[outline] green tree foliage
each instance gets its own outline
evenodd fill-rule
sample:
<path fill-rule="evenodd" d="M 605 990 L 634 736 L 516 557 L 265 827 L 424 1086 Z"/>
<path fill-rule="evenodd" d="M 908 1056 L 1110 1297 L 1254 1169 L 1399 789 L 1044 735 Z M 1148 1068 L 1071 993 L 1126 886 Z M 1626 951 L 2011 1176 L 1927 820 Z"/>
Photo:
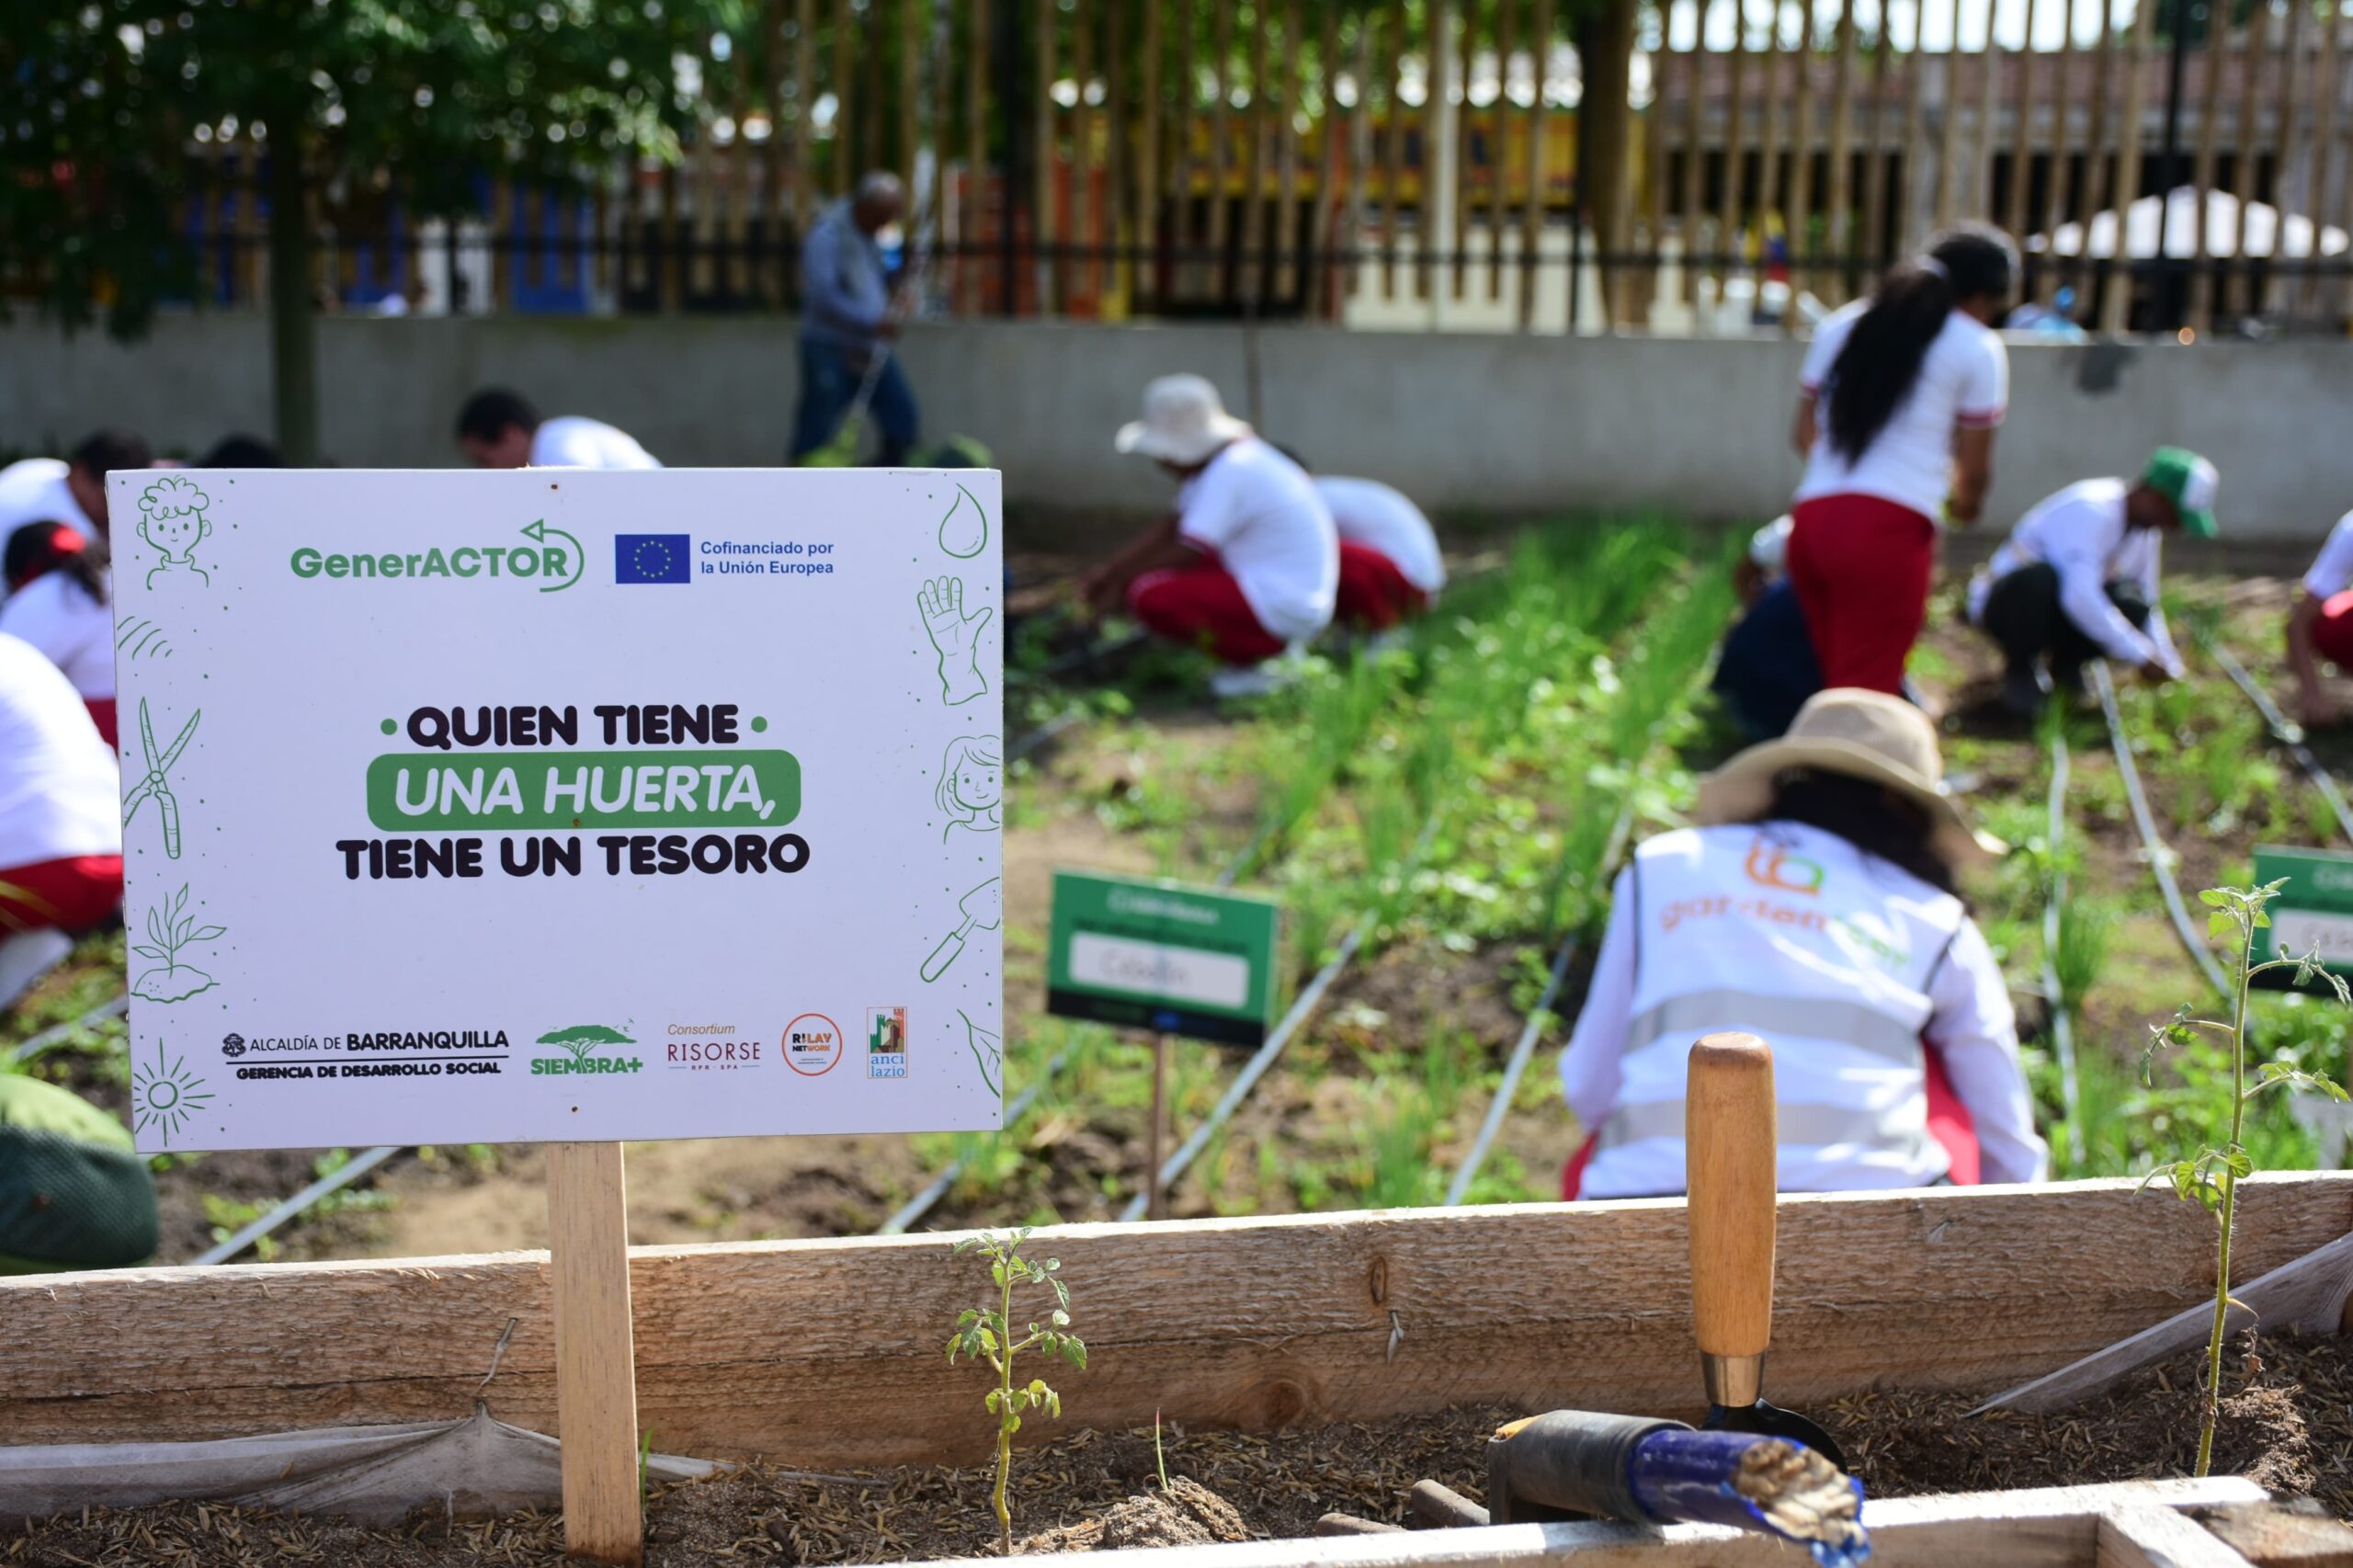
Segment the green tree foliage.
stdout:
<path fill-rule="evenodd" d="M 209 138 L 244 134 L 265 151 L 281 438 L 293 457 L 308 457 L 312 436 L 309 262 L 313 200 L 323 192 L 369 192 L 428 216 L 466 210 L 482 175 L 564 184 L 634 155 L 671 156 L 699 104 L 699 63 L 714 35 L 742 25 L 743 0 L 13 0 L 0 38 L 0 279 L 9 295 L 32 297 L 71 328 L 103 322 L 119 337 L 144 332 L 161 302 L 192 294 L 196 270 L 182 216 L 197 167 L 188 153 Z"/>

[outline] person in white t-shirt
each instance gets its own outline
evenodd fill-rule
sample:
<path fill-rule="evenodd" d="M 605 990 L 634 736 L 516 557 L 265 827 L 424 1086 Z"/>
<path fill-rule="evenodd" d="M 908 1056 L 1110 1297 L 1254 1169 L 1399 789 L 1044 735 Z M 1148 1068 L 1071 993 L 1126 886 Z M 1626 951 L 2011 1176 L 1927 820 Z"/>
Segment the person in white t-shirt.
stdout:
<path fill-rule="evenodd" d="M 2353 511 L 2336 522 L 2302 583 L 2302 590 L 2285 625 L 2289 662 L 2299 688 L 2301 717 L 2308 727 L 2337 722 L 2344 718 L 2344 708 L 2325 687 L 2318 665 L 2322 658 L 2344 670 L 2353 670 Z"/>
<path fill-rule="evenodd" d="M 1425 614 L 1445 585 L 1446 574 L 1441 549 L 1427 517 L 1408 497 L 1390 485 L 1365 478 L 1312 475 L 1313 484 L 1332 517 L 1338 538 L 1338 571 L 1334 619 L 1347 626 L 1381 631 Z"/>
<path fill-rule="evenodd" d="M 2080 691 L 2086 662 L 2105 655 L 2158 680 L 2178 677 L 2184 670 L 2158 604 L 2163 535 L 2177 530 L 2203 540 L 2216 538 L 2217 471 L 2209 460 L 2177 447 L 2158 448 L 2137 483 L 2111 477 L 2081 481 L 2044 499 L 2029 511 L 1969 585 L 1968 618 L 2001 646 L 2006 661 L 2002 704 L 2023 716 L 2040 710 L 2048 680 L 2064 690 Z"/>
<path fill-rule="evenodd" d="M 1827 686 L 1900 692 L 1907 657 L 1925 622 L 1940 515 L 1963 525 L 1976 519 L 1991 478 L 1994 437 L 2007 403 L 2007 363 L 2002 342 L 1988 325 L 2005 311 L 2018 269 L 2015 248 L 1998 231 L 1972 226 L 1946 233 L 1925 256 L 1891 270 L 1873 294 L 1832 314 L 1817 328 L 1805 359 L 1792 438 L 1807 466 L 1795 495 L 1786 562 Z"/>
<path fill-rule="evenodd" d="M 51 659 L 73 684 L 109 748 L 119 745 L 116 713 L 116 646 L 105 539 L 86 540 L 61 522 L 34 522 L 17 528 L 0 548 L 0 574 L 4 574 L 9 596 L 0 606 L 0 632 L 23 640 Z"/>
<path fill-rule="evenodd" d="M 508 390 L 491 388 L 477 392 L 465 403 L 457 421 L 457 440 L 470 461 L 483 468 L 562 467 L 607 470 L 650 470 L 663 466 L 631 436 L 612 426 L 582 416 L 542 417 L 529 401 Z"/>
<path fill-rule="evenodd" d="M 0 633 L 0 935 L 51 928 L 74 932 L 99 924 L 120 904 L 122 891 L 121 828 L 118 766 L 72 686 L 44 654 L 19 639 Z"/>
<path fill-rule="evenodd" d="M 153 452 L 145 441 L 131 432 L 110 429 L 95 432 L 82 439 L 66 458 L 28 458 L 0 468 L 0 540 L 26 523 L 43 521 L 63 523 L 86 538 L 98 534 L 107 520 L 106 476 L 110 471 L 155 467 Z"/>
<path fill-rule="evenodd" d="M 1915 706 L 1882 693 L 1830 688 L 1810 699 L 1784 737 L 1745 750 L 1699 782 L 1694 826 L 1648 839 L 1619 875 L 1588 993 L 1559 1065 L 1566 1103 L 1591 1135 L 1563 1175 L 1563 1197 L 1601 1199 L 1678 1194 L 1684 1189 L 1686 1064 L 1694 1040 L 1715 1030 L 1760 1035 L 1774 1050 L 1780 1189 L 1833 1190 L 2041 1180 L 2048 1150 L 2035 1130 L 2008 989 L 2000 966 L 1956 890 L 1958 870 L 1989 851 L 1940 788 L 1942 763 L 1934 724 Z"/>
<path fill-rule="evenodd" d="M 1305 471 L 1224 409 L 1215 387 L 1200 376 L 1182 374 L 1157 378 L 1144 390 L 1143 416 L 1118 431 L 1117 450 L 1151 457 L 1181 483 L 1175 509 L 1086 577 L 1080 592 L 1099 614 L 1123 602 L 1152 632 L 1204 651 L 1232 668 L 1219 683 L 1220 694 L 1235 695 L 1259 687 L 1240 673 L 1319 634 L 1334 618 L 1339 569 L 1339 541 L 1331 514 Z"/>

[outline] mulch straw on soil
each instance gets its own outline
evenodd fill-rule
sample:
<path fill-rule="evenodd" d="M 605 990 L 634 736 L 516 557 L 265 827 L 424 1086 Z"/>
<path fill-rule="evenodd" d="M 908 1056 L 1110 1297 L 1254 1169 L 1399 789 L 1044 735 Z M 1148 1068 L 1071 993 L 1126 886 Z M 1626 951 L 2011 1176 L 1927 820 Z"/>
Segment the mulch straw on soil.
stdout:
<path fill-rule="evenodd" d="M 1405 1492 L 1424 1477 L 1483 1499 L 1485 1440 L 1495 1426 L 1526 1411 L 1472 1406 L 1432 1416 L 1263 1434 L 1164 1432 L 1171 1489 L 1159 1489 L 1151 1432 L 1081 1433 L 1018 1455 L 1013 1488 L 1017 1550 L 1029 1554 L 1305 1535 L 1326 1511 L 1404 1523 Z M 2115 1392 L 2058 1415 L 1962 1418 L 1977 1397 L 1885 1392 L 1860 1394 L 1813 1411 L 1842 1440 L 1874 1496 L 2113 1482 L 2188 1473 L 2195 1452 L 2197 1357 L 2134 1376 Z M 996 1535 L 986 1465 L 818 1474 L 753 1466 L 656 1492 L 648 1507 L 649 1565 L 668 1568 L 721 1561 L 819 1564 L 994 1555 Z M 290 1568 L 297 1564 L 334 1568 L 554 1568 L 563 1562 L 561 1522 L 550 1514 L 454 1524 L 424 1509 L 399 1533 L 211 1506 L 176 1505 L 56 1519 L 0 1540 L 0 1564 L 35 1568 Z M 2353 1370 L 2338 1340 L 2239 1342 L 2229 1358 L 2216 1471 L 2245 1474 L 2282 1494 L 2314 1496 L 2338 1517 L 2353 1517 Z"/>

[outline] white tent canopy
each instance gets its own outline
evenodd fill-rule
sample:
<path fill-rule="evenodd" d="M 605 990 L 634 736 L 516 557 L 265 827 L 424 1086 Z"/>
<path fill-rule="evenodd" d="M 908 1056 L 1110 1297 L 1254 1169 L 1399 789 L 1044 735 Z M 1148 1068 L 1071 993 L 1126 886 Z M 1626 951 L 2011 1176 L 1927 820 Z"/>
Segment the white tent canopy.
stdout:
<path fill-rule="evenodd" d="M 2193 187 L 2173 188 L 2163 199 L 2164 247 L 2159 249 L 2160 198 L 2149 195 L 2129 204 L 2123 223 L 2125 253 L 2131 259 L 2188 258 L 2197 255 L 2198 196 Z M 2251 257 L 2313 257 L 2316 231 L 2320 256 L 2344 255 L 2349 246 L 2346 231 L 2333 226 L 2319 227 L 2302 214 L 2283 218 L 2270 204 L 2249 202 L 2245 213 L 2245 254 Z M 2118 256 L 2118 214 L 2112 210 L 2096 214 L 2087 224 L 2073 222 L 2061 225 L 2049 235 L 2034 235 L 2026 242 L 2030 252 L 2111 260 Z M 2237 254 L 2240 199 L 2226 191 L 2209 191 L 2204 212 L 2207 256 L 2228 258 Z"/>

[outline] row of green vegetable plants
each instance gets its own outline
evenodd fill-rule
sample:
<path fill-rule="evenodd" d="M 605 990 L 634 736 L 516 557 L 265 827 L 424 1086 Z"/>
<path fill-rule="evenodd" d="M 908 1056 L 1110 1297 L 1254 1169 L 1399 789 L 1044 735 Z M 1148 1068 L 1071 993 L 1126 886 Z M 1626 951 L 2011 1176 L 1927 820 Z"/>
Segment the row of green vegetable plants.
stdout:
<path fill-rule="evenodd" d="M 1302 974 L 1327 964 L 1350 929 L 1367 956 L 1451 919 L 1444 937 L 1457 948 L 1478 943 L 1495 903 L 1530 903 L 1548 895 L 1540 855 L 1485 855 L 1490 815 L 1525 842 L 1539 812 L 1517 776 L 1549 778 L 1520 737 L 1540 737 L 1557 748 L 1586 705 L 1568 700 L 1592 673 L 1608 681 L 1608 645 L 1677 562 L 1681 539 L 1672 528 L 1643 526 L 1523 536 L 1506 569 L 1464 585 L 1425 627 L 1408 653 L 1330 669 L 1269 704 L 1243 749 L 1265 763 L 1256 822 L 1271 882 L 1289 905 L 1292 952 Z M 1015 1081 L 1060 1052 L 1070 1058 L 1058 1080 L 1006 1134 L 940 1142 L 936 1152 L 970 1161 L 951 1210 L 1038 1221 L 1057 1216 L 1021 1190 L 1058 1131 L 1133 1119 L 1142 1103 L 1145 1051 L 1106 1032 L 1040 1018 L 1017 1027 Z M 1189 1188 L 1211 1208 L 1317 1207 L 1361 1199 L 1378 1178 L 1350 1159 L 1301 1160 L 1288 1144 L 1226 1125 L 1199 1141 Z M 1179 1131 L 1199 1125 L 1233 1076 L 1221 1052 L 1179 1042 L 1171 1095 Z M 1460 1040 L 1443 1039 L 1417 1053 L 1376 1046 L 1348 1065 L 1380 1077 L 1419 1071 L 1436 1084 L 1472 1079 L 1482 1069 Z M 1313 1093 L 1335 1063 L 1327 1040 L 1310 1037 L 1294 1045 L 1284 1072 L 1292 1090 Z M 1099 1173 L 1106 1197 L 1126 1194 L 1120 1172 Z"/>

